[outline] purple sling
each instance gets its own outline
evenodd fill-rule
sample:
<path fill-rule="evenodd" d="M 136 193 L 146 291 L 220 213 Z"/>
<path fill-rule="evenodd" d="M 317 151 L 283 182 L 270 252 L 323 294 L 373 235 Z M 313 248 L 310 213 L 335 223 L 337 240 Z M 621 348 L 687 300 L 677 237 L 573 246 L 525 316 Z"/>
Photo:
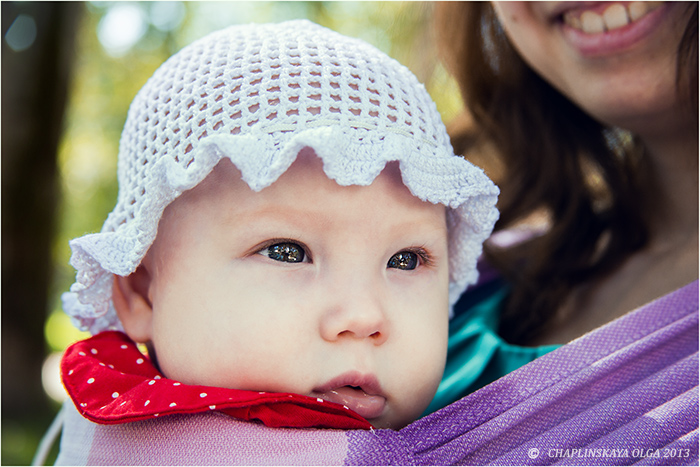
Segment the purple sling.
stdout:
<path fill-rule="evenodd" d="M 243 422 L 218 413 L 173 416 L 118 425 L 99 425 L 82 418 L 71 405 L 66 408 L 61 450 L 57 464 L 203 465 L 250 464 L 449 465 L 456 464 L 537 465 L 560 464 L 595 465 L 698 465 L 698 281 L 646 305 L 538 359 L 453 404 L 415 422 L 400 431 L 382 430 L 362 431 L 269 428 L 257 423 Z"/>
<path fill-rule="evenodd" d="M 540 358 L 453 404 L 419 420 L 400 431 L 351 432 L 347 464 L 442 465 L 462 464 L 533 465 L 563 464 L 604 465 L 698 465 L 698 282 L 696 281 Z"/>

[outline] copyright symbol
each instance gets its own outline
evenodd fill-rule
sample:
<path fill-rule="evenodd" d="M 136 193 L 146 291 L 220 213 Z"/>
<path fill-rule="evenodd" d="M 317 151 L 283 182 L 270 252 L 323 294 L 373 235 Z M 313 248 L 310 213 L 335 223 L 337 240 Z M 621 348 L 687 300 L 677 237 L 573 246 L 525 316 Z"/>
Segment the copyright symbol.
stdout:
<path fill-rule="evenodd" d="M 528 457 L 531 459 L 535 459 L 539 457 L 540 452 L 538 448 L 530 448 L 528 451 Z"/>

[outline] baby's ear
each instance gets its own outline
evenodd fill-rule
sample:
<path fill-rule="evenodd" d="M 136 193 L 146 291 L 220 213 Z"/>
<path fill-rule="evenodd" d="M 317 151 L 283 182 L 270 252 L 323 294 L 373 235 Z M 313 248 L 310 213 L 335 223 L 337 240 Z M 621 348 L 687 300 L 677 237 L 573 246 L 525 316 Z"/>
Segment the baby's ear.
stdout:
<path fill-rule="evenodd" d="M 130 276 L 119 276 L 115 275 L 112 295 L 114 307 L 127 335 L 134 341 L 138 343 L 146 343 L 152 339 L 152 319 L 153 313 L 152 304 L 148 293 L 151 281 L 151 276 L 145 266 L 141 265 Z"/>

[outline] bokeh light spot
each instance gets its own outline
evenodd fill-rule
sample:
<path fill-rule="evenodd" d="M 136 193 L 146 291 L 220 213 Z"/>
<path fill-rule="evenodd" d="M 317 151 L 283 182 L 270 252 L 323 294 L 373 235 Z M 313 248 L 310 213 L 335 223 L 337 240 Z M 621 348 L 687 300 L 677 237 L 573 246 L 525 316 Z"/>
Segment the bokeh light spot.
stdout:
<path fill-rule="evenodd" d="M 185 7 L 183 3 L 178 1 L 158 1 L 152 3 L 150 7 L 150 21 L 159 31 L 167 32 L 175 30 L 182 22 L 185 16 Z"/>
<path fill-rule="evenodd" d="M 62 355 L 62 352 L 54 352 L 46 358 L 42 367 L 42 383 L 45 393 L 55 401 L 61 403 L 68 397 L 61 381 L 60 372 L 60 363 Z"/>
<path fill-rule="evenodd" d="M 37 35 L 37 26 L 33 17 L 25 14 L 19 14 L 7 31 L 4 38 L 7 45 L 16 52 L 20 52 L 26 50 L 35 42 Z"/>
<path fill-rule="evenodd" d="M 98 39 L 108 54 L 114 57 L 118 57 L 123 55 L 131 49 L 143 36 L 146 32 L 148 26 L 144 11 L 138 4 L 124 3 L 118 3 L 111 7 L 100 21 L 97 28 Z"/>

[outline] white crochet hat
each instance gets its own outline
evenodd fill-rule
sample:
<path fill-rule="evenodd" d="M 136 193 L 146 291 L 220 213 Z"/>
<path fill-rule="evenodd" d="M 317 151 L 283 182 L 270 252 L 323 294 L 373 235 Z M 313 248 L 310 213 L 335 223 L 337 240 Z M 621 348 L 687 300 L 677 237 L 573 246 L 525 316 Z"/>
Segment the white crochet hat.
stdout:
<path fill-rule="evenodd" d="M 292 163 L 301 149 L 309 146 L 322 160 L 326 175 L 341 185 L 369 185 L 389 161 L 398 161 L 403 180 L 411 193 L 422 200 L 447 206 L 450 258 L 450 304 L 454 304 L 466 287 L 477 280 L 476 262 L 499 214 L 495 207 L 498 189 L 480 170 L 453 153 L 445 127 L 428 93 L 407 68 L 360 40 L 348 38 L 305 20 L 275 24 L 234 26 L 211 34 L 189 45 L 165 62 L 142 88 L 131 104 L 120 142 L 118 170 L 119 191 L 117 203 L 99 232 L 71 240 L 71 264 L 77 269 L 77 280 L 63 297 L 64 307 L 76 326 L 93 334 L 108 329 L 122 329 L 111 301 L 113 274 L 127 276 L 137 268 L 156 236 L 159 219 L 165 207 L 185 191 L 199 184 L 222 158 L 230 158 L 252 190 L 258 191 L 272 184 Z"/>

